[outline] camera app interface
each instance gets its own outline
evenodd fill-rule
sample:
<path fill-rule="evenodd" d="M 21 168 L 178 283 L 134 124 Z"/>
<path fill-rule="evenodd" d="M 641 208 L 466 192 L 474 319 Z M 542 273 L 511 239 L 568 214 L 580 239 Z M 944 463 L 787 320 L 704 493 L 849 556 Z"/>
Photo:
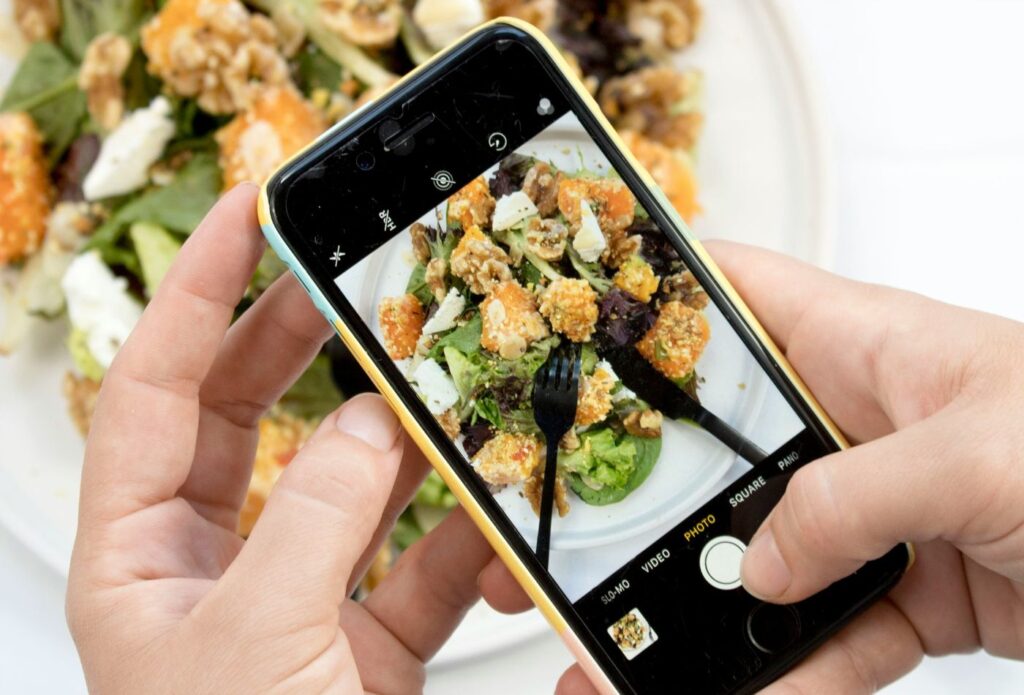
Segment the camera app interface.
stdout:
<path fill-rule="evenodd" d="M 641 663 L 668 641 L 700 639 L 686 613 L 740 592 L 739 559 L 767 509 L 756 500 L 774 487 L 772 505 L 782 489 L 775 482 L 792 467 L 820 454 L 820 446 L 695 277 L 572 112 L 556 118 L 522 145 L 496 155 L 497 162 L 468 181 L 437 177 L 438 204 L 336 277 L 335 283 L 476 475 L 529 547 L 546 546 L 543 560 L 560 589 L 624 666 Z M 545 497 L 545 478 L 554 475 L 549 502 Z"/>

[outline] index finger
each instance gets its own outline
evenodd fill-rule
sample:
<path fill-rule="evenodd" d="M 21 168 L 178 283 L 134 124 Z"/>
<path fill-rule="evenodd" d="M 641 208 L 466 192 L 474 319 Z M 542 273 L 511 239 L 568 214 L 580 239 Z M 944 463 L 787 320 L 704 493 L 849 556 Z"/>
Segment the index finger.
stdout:
<path fill-rule="evenodd" d="M 257 188 L 251 184 L 236 187 L 215 206 L 184 245 L 139 322 L 104 377 L 87 446 L 81 493 L 81 521 L 99 521 L 118 518 L 174 496 L 186 478 L 194 455 L 199 412 L 198 390 L 214 359 L 238 303 L 265 247 L 255 214 Z"/>

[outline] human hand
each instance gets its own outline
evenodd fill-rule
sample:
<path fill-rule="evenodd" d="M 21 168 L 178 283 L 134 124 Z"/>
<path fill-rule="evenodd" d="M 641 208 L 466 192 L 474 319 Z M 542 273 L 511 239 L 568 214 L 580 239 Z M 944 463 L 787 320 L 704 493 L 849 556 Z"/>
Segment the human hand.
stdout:
<path fill-rule="evenodd" d="M 984 649 L 997 656 L 1024 659 L 1024 362 L 1024 326 L 1008 320 L 939 303 L 911 293 L 846 280 L 777 254 L 736 244 L 714 242 L 708 249 L 827 411 L 856 446 L 803 467 L 792 477 L 785 495 L 750 544 L 742 565 L 744 588 L 767 601 L 787 603 L 806 598 L 906 540 L 916 543 L 917 562 L 894 590 L 765 692 L 773 693 L 872 692 L 913 670 L 924 654 L 937 655 Z M 481 576 L 481 587 L 501 590 L 495 607 L 512 612 L 529 605 L 524 595 L 514 591 L 511 578 L 495 560 Z M 577 665 L 564 675 L 557 690 L 562 695 L 581 695 L 595 692 Z"/>
<path fill-rule="evenodd" d="M 983 649 L 997 656 L 1024 659 L 1024 423 L 1024 367 L 1018 358 L 1024 349 L 1024 326 L 1013 321 L 936 302 L 914 294 L 843 279 L 783 257 L 747 247 L 722 244 L 714 247 L 718 261 L 828 412 L 857 446 L 807 465 L 792 477 L 785 495 L 750 543 L 742 568 L 745 589 L 763 599 L 786 604 L 806 598 L 904 541 L 916 542 L 917 562 L 889 595 L 773 687 L 768 692 L 873 692 L 912 670 L 925 654 L 938 655 Z"/>
<path fill-rule="evenodd" d="M 247 542 L 234 533 L 256 449 L 258 419 L 305 369 L 331 331 L 291 274 L 281 278 L 229 329 L 233 312 L 265 247 L 255 217 L 256 187 L 244 184 L 227 195 L 193 234 L 104 379 L 86 450 L 78 531 L 68 584 L 67 615 L 91 692 L 267 692 L 272 691 L 410 693 L 422 689 L 425 662 L 440 647 L 478 595 L 476 576 L 494 555 L 465 514 L 458 511 L 402 555 L 395 568 L 362 604 L 346 599 L 429 469 L 380 396 L 357 396 L 327 418 L 285 470 Z"/>

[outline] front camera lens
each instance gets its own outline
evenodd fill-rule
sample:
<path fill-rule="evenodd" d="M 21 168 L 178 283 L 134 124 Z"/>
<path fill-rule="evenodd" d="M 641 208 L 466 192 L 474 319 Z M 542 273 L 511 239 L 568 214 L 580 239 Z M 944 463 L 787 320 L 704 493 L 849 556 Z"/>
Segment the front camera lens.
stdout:
<path fill-rule="evenodd" d="M 375 162 L 375 158 L 372 153 L 364 151 L 358 154 L 356 158 L 356 164 L 359 169 L 363 171 L 368 171 L 374 168 Z"/>

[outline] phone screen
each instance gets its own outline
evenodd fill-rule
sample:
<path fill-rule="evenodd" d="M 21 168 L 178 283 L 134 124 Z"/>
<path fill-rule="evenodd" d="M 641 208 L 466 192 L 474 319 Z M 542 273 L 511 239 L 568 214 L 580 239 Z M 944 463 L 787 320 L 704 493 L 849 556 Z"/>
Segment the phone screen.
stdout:
<path fill-rule="evenodd" d="M 415 153 L 408 139 L 397 143 L 369 129 L 302 175 L 311 187 L 291 207 L 316 218 L 303 229 L 320 270 L 317 281 L 335 300 L 389 380 L 399 385 L 422 423 L 449 440 L 454 461 L 525 553 L 536 547 L 546 447 L 559 448 L 547 575 L 602 650 L 631 684 L 730 688 L 749 681 L 804 636 L 822 635 L 863 602 L 866 586 L 843 588 L 776 613 L 742 591 L 738 567 L 747 543 L 780 496 L 790 475 L 802 465 L 838 448 L 667 217 L 634 173 L 613 165 L 617 152 L 597 132 L 593 119 L 547 71 L 524 81 L 524 73 L 538 58 L 506 49 L 485 59 L 466 60 L 431 89 L 405 98 L 399 108 L 403 130 L 415 129 Z M 546 442 L 535 419 L 533 392 L 537 372 L 567 342 L 580 354 L 580 379 L 573 426 L 560 441 Z M 421 117 L 416 99 L 430 99 L 430 118 Z M 760 609 L 768 629 L 751 631 Z"/>
<path fill-rule="evenodd" d="M 390 358 L 528 544 L 535 545 L 546 445 L 559 448 L 549 571 L 570 601 L 623 618 L 612 626 L 616 642 L 631 659 L 654 643 L 658 632 L 628 596 L 643 592 L 644 582 L 671 571 L 672 557 L 717 535 L 720 516 L 703 506 L 725 489 L 732 509 L 745 504 L 766 482 L 757 469 L 777 469 L 815 453 L 804 424 L 748 350 L 725 317 L 571 111 L 461 187 L 451 184 L 451 193 L 390 240 L 335 277 L 335 282 Z M 534 416 L 532 399 L 535 375 L 563 342 L 579 345 L 581 369 L 574 424 L 560 442 L 545 442 Z M 739 587 L 738 562 L 743 542 L 735 538 L 710 556 L 702 568 L 708 585 L 725 592 Z M 687 408 L 706 410 L 728 425 L 759 454 L 758 467 L 694 422 Z M 626 365 L 608 360 L 610 352 L 651 366 L 627 387 L 619 373 Z M 678 391 L 677 413 L 667 414 L 650 403 L 668 388 Z M 651 377 L 665 383 L 642 383 Z"/>

